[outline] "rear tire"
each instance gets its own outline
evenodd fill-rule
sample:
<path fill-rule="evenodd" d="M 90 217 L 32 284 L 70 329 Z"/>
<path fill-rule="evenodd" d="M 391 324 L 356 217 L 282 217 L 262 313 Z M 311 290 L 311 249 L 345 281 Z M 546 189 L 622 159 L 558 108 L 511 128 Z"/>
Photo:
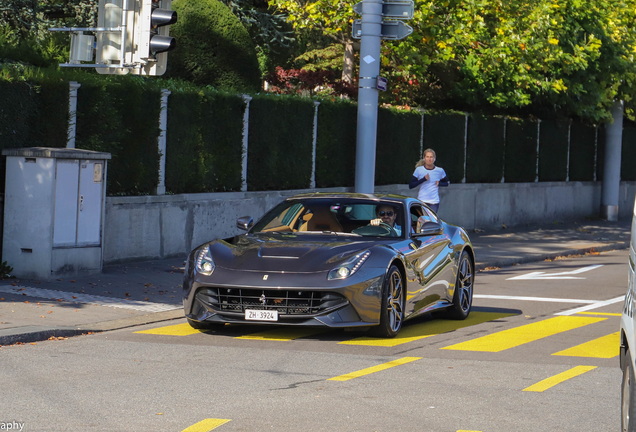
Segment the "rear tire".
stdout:
<path fill-rule="evenodd" d="M 393 264 L 389 270 L 383 285 L 380 315 L 380 324 L 372 330 L 375 337 L 392 338 L 396 336 L 401 328 L 404 318 L 404 308 L 405 294 L 402 276 L 398 268 Z"/>
<path fill-rule="evenodd" d="M 636 394 L 634 370 L 630 352 L 628 351 L 625 358 L 621 388 L 621 418 L 622 426 L 621 430 L 624 432 L 636 432 Z"/>
<path fill-rule="evenodd" d="M 467 318 L 471 310 L 472 306 L 474 278 L 474 266 L 470 255 L 467 251 L 463 251 L 460 258 L 458 268 L 452 303 L 447 312 L 447 318 L 458 320 L 463 320 Z"/>

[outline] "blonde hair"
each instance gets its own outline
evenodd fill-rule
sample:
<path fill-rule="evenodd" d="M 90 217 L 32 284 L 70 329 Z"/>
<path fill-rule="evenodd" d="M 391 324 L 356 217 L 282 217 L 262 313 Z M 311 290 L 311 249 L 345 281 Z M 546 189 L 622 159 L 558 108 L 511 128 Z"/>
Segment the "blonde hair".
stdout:
<path fill-rule="evenodd" d="M 423 158 L 416 163 L 416 168 L 425 165 L 425 161 L 424 157 L 425 157 L 427 153 L 432 153 L 435 161 L 436 159 L 436 154 L 434 150 L 430 148 L 427 148 L 427 149 L 423 151 Z"/>

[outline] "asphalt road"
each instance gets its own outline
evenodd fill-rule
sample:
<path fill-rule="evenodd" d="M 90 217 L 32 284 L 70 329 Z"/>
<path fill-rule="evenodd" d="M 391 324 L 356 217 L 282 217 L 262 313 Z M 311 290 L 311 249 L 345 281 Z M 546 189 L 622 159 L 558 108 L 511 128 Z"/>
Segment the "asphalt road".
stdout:
<path fill-rule="evenodd" d="M 468 321 L 449 321 L 427 317 L 409 321 L 395 340 L 372 339 L 359 332 L 252 326 L 226 326 L 217 331 L 204 333 L 193 330 L 182 320 L 60 340 L 5 347 L 0 349 L 0 424 L 23 424 L 23 431 L 267 431 L 471 431 L 492 432 L 615 431 L 620 429 L 620 370 L 618 365 L 619 323 L 627 279 L 627 250 L 577 258 L 515 266 L 477 274 L 474 307 Z"/>

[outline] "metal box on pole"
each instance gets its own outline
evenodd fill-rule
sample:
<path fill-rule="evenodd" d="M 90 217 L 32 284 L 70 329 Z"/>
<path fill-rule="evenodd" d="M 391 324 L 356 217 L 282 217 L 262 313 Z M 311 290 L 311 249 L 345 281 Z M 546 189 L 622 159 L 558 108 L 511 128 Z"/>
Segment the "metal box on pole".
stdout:
<path fill-rule="evenodd" d="M 101 272 L 103 261 L 103 227 L 107 162 L 111 158 L 111 154 L 78 149 L 34 147 L 35 148 L 3 149 L 2 154 L 7 156 L 3 235 L 3 259 L 14 269 L 12 275 L 23 278 L 46 280 L 58 275 L 69 275 Z"/>

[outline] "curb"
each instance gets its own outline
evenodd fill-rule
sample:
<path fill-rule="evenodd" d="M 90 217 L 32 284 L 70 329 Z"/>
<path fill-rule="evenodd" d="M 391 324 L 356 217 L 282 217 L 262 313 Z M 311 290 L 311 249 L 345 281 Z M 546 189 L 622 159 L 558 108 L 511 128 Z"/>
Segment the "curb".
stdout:
<path fill-rule="evenodd" d="M 476 271 L 481 271 L 488 267 L 507 267 L 519 264 L 542 261 L 549 259 L 553 259 L 560 256 L 575 255 L 580 255 L 594 251 L 597 252 L 602 252 L 625 249 L 629 248 L 630 242 L 628 241 L 622 241 L 624 242 L 619 242 L 602 245 L 589 246 L 584 248 L 572 249 L 568 249 L 557 252 L 542 254 L 537 254 L 514 258 L 504 258 L 491 260 L 486 263 L 478 263 L 474 266 Z"/>
<path fill-rule="evenodd" d="M 0 346 L 18 343 L 26 343 L 43 341 L 53 337 L 69 337 L 92 333 L 97 333 L 148 324 L 177 319 L 184 318 L 183 309 L 179 308 L 174 310 L 159 312 L 148 315 L 115 320 L 84 324 L 78 326 L 64 327 L 54 327 L 32 326 L 10 328 L 0 331 Z"/>

